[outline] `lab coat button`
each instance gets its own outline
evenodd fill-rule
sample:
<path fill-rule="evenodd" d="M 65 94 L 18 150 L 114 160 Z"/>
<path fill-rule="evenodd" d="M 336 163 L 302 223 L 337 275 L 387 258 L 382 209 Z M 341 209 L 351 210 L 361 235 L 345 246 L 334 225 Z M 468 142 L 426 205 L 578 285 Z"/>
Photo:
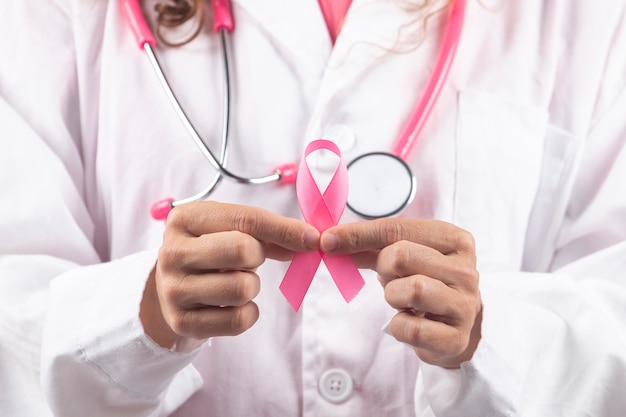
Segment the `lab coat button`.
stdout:
<path fill-rule="evenodd" d="M 323 373 L 319 381 L 319 391 L 321 396 L 326 400 L 333 403 L 341 403 L 349 398 L 353 391 L 353 383 L 351 377 L 344 371 L 340 369 L 332 369 Z"/>
<path fill-rule="evenodd" d="M 354 132 L 348 127 L 344 125 L 334 125 L 324 132 L 323 138 L 334 142 L 340 149 L 343 152 L 347 151 L 354 147 L 356 140 Z"/>

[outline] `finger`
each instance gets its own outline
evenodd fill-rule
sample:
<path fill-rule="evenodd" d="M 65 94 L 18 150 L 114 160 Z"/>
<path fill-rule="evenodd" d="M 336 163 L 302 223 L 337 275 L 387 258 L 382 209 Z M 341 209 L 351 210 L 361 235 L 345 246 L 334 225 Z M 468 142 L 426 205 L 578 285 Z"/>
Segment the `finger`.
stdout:
<path fill-rule="evenodd" d="M 240 306 L 246 304 L 259 294 L 260 288 L 260 279 L 254 272 L 244 271 L 231 271 L 227 272 L 217 272 L 198 275 L 189 275 L 177 280 L 159 280 L 159 293 L 166 303 L 179 310 L 192 309 L 209 306 Z"/>
<path fill-rule="evenodd" d="M 384 218 L 370 221 L 344 224 L 331 227 L 322 234 L 320 247 L 326 252 L 337 254 L 356 253 L 371 250 L 378 250 L 399 241 L 405 240 L 433 248 L 443 254 L 458 253 L 474 253 L 474 242 L 471 234 L 449 223 L 433 220 Z"/>
<path fill-rule="evenodd" d="M 164 243 L 159 253 L 159 261 L 166 269 L 170 265 L 175 269 L 181 269 L 185 271 L 232 269 L 254 270 L 265 261 L 265 248 L 263 244 L 251 236 L 237 231 L 229 231 L 202 235 L 197 237 L 190 238 L 183 235 L 171 235 L 165 238 Z"/>
<path fill-rule="evenodd" d="M 180 311 L 176 314 L 166 318 L 171 329 L 181 336 L 199 339 L 203 339 L 216 336 L 232 336 L 237 335 L 247 330 L 258 320 L 259 314 L 258 307 L 253 301 L 244 305 L 235 307 L 209 307 Z"/>
<path fill-rule="evenodd" d="M 390 245 L 380 251 L 377 259 L 375 268 L 383 285 L 388 282 L 397 278 L 415 275 L 423 275 L 435 278 L 450 286 L 474 289 L 478 281 L 477 272 L 473 261 L 473 257 L 444 255 L 435 249 L 419 244 L 406 241 L 401 241 Z"/>
<path fill-rule="evenodd" d="M 452 325 L 460 323 L 463 319 L 464 310 L 458 308 L 462 303 L 462 296 L 457 292 L 438 280 L 419 275 L 415 275 L 404 278 L 397 279 L 390 282 L 384 287 L 384 295 L 387 302 L 396 309 L 401 310 L 412 310 L 437 315 L 440 320 Z"/>
<path fill-rule="evenodd" d="M 377 264 L 380 251 L 376 250 L 361 252 L 352 254 L 352 258 L 357 268 L 365 268 L 375 270 Z"/>
<path fill-rule="evenodd" d="M 287 249 L 275 244 L 268 242 L 261 242 L 265 249 L 265 256 L 268 258 L 284 262 L 292 260 L 296 252 L 292 250 Z"/>
<path fill-rule="evenodd" d="M 178 206 L 170 212 L 167 222 L 169 227 L 179 232 L 182 231 L 193 236 L 200 236 L 204 234 L 236 230 L 252 236 L 259 240 L 273 243 L 285 248 L 296 251 L 308 251 L 317 249 L 319 240 L 319 232 L 311 225 L 296 219 L 280 216 L 263 209 L 255 207 L 227 204 L 208 201 L 202 201 Z"/>
<path fill-rule="evenodd" d="M 438 321 L 431 320 L 425 317 L 413 315 L 409 312 L 403 311 L 394 316 L 389 325 L 389 332 L 398 340 L 408 344 L 419 350 L 428 352 L 428 362 L 437 362 L 445 367 L 445 358 L 456 358 L 466 350 L 469 343 L 469 332 L 465 332 L 457 328 Z"/>

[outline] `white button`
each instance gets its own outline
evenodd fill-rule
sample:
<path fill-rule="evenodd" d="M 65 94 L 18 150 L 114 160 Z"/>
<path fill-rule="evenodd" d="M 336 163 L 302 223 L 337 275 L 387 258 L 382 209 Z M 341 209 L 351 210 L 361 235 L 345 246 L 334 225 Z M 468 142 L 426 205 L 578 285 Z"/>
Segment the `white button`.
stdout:
<path fill-rule="evenodd" d="M 327 371 L 320 377 L 319 384 L 319 391 L 322 397 L 326 400 L 333 403 L 340 403 L 348 399 L 352 393 L 353 389 L 353 382 L 349 375 L 344 371 L 340 369 L 332 369 Z"/>
<path fill-rule="evenodd" d="M 342 152 L 344 152 L 353 148 L 356 142 L 356 138 L 354 133 L 348 126 L 344 125 L 334 125 L 324 131 L 322 138 L 328 140 L 332 141 L 339 147 Z"/>

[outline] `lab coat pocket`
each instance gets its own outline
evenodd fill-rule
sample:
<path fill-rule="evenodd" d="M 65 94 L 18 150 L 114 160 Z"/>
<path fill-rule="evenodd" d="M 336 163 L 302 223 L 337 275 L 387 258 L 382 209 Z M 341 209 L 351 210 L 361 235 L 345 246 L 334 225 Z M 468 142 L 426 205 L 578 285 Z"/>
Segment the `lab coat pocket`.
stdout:
<path fill-rule="evenodd" d="M 527 227 L 539 185 L 548 115 L 545 109 L 522 103 L 514 102 L 502 97 L 485 93 L 461 92 L 459 96 L 459 108 L 457 130 L 456 180 L 455 201 L 453 218 L 454 223 L 472 233 L 476 242 L 479 269 L 483 271 L 492 270 L 517 270 L 521 268 Z"/>

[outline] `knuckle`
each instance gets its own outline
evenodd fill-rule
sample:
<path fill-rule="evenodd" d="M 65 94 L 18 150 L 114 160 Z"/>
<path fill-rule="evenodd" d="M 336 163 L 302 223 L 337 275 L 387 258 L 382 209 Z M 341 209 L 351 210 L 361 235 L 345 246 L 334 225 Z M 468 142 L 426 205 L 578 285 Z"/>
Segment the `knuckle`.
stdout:
<path fill-rule="evenodd" d="M 157 291 L 162 310 L 171 315 L 171 312 L 175 312 L 183 308 L 185 304 L 185 301 L 188 295 L 183 285 L 183 281 L 179 279 L 171 277 L 162 277 L 157 282 Z"/>
<path fill-rule="evenodd" d="M 400 241 L 392 244 L 386 248 L 387 255 L 389 258 L 389 268 L 391 269 L 391 273 L 397 276 L 402 276 L 406 270 L 411 260 L 410 242 L 406 241 Z"/>
<path fill-rule="evenodd" d="M 423 281 L 414 276 L 411 280 L 410 288 L 408 293 L 410 298 L 410 305 L 420 305 L 421 302 L 424 295 L 425 290 Z"/>
<path fill-rule="evenodd" d="M 194 323 L 193 315 L 191 311 L 185 311 L 177 310 L 169 315 L 167 322 L 171 329 L 177 334 L 184 337 L 193 335 Z"/>
<path fill-rule="evenodd" d="M 231 332 L 235 335 L 239 334 L 243 332 L 248 328 L 247 323 L 247 318 L 243 308 L 237 308 L 233 310 L 230 326 Z"/>
<path fill-rule="evenodd" d="M 174 268 L 180 261 L 180 259 L 183 259 L 182 248 L 180 245 L 170 244 L 166 244 L 161 246 L 158 252 L 158 261 L 161 267 L 165 270 L 170 270 Z"/>
<path fill-rule="evenodd" d="M 245 305 L 258 295 L 260 288 L 258 277 L 249 273 L 243 273 L 234 279 L 233 302 L 236 305 Z"/>
<path fill-rule="evenodd" d="M 473 293 L 477 294 L 479 290 L 479 280 L 480 276 L 478 270 L 475 268 L 471 268 L 471 269 L 468 273 L 467 281 L 468 281 L 470 288 L 472 292 Z"/>
<path fill-rule="evenodd" d="M 473 235 L 469 232 L 463 229 L 458 229 L 458 232 L 455 237 L 456 243 L 457 251 L 465 253 L 475 253 L 475 240 Z"/>
<path fill-rule="evenodd" d="M 255 323 L 258 316 L 258 310 L 254 303 L 250 303 L 243 306 L 233 309 L 230 325 L 231 332 L 234 336 L 242 333 L 251 327 Z"/>
<path fill-rule="evenodd" d="M 479 273 L 477 269 L 473 266 L 461 266 L 457 272 L 457 276 L 462 279 L 462 287 L 466 289 L 470 294 L 475 295 L 479 292 Z"/>
<path fill-rule="evenodd" d="M 238 267 L 248 268 L 252 269 L 261 265 L 264 259 L 263 253 L 259 249 L 258 241 L 250 236 L 249 235 L 241 234 L 236 240 L 234 244 L 233 253 L 236 257 L 236 262 L 239 264 Z"/>
<path fill-rule="evenodd" d="M 297 231 L 293 228 L 289 227 L 282 227 L 275 230 L 276 234 L 276 240 L 279 242 L 285 242 L 302 244 L 302 238 L 301 232 Z"/>
<path fill-rule="evenodd" d="M 345 234 L 340 236 L 340 245 L 350 252 L 357 250 L 357 251 L 362 248 L 367 246 L 367 239 L 359 233 L 351 233 Z"/>
<path fill-rule="evenodd" d="M 422 335 L 422 328 L 420 320 L 412 320 L 407 322 L 405 326 L 405 336 L 409 344 L 413 346 L 418 346 L 423 342 L 421 341 Z"/>
<path fill-rule="evenodd" d="M 419 346 L 422 335 L 421 332 L 421 322 L 418 320 L 412 320 L 407 318 L 406 313 L 397 313 L 392 319 L 390 326 L 390 331 L 398 341 L 404 342 L 414 346 Z"/>
<path fill-rule="evenodd" d="M 165 279 L 161 281 L 159 287 L 159 291 L 164 302 L 167 304 L 169 308 L 173 308 L 175 309 L 183 304 L 183 301 L 186 295 L 186 293 L 181 284 L 178 280 L 172 279 Z"/>
<path fill-rule="evenodd" d="M 399 222 L 392 221 L 386 221 L 382 223 L 381 230 L 382 236 L 384 236 L 385 241 L 387 245 L 389 245 L 398 241 L 399 241 L 402 235 L 402 228 Z"/>
<path fill-rule="evenodd" d="M 459 305 L 461 317 L 465 320 L 473 319 L 476 313 L 475 304 L 472 297 L 466 296 L 464 301 Z"/>
<path fill-rule="evenodd" d="M 241 208 L 239 208 L 234 211 L 233 216 L 235 228 L 243 233 L 250 235 L 254 235 L 257 228 L 259 224 L 259 215 L 256 210 L 252 210 Z"/>
<path fill-rule="evenodd" d="M 448 346 L 449 350 L 449 356 L 459 356 L 463 354 L 467 348 L 469 344 L 469 332 L 460 330 L 456 332 L 456 337 L 452 340 Z"/>
<path fill-rule="evenodd" d="M 450 273 L 451 273 L 465 281 L 471 282 L 476 280 L 476 271 L 475 267 L 464 260 L 459 258 L 449 262 Z"/>

